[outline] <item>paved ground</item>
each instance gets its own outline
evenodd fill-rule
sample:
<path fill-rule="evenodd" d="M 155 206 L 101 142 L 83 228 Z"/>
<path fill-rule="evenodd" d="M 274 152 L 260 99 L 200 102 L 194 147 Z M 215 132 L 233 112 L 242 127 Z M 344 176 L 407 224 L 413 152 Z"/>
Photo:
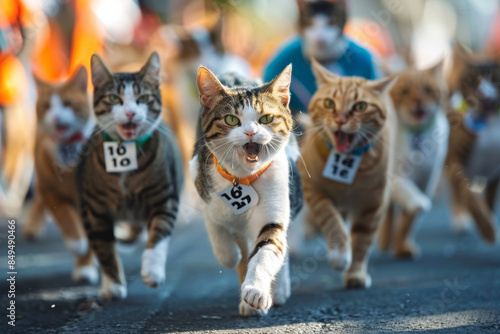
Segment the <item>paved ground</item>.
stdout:
<path fill-rule="evenodd" d="M 320 239 L 309 242 L 303 253 L 292 260 L 293 295 L 288 304 L 271 310 L 266 318 L 245 319 L 238 316 L 238 287 L 236 273 L 219 265 L 212 254 L 206 234 L 200 221 L 185 225 L 177 230 L 170 248 L 168 262 L 168 284 L 157 290 L 146 288 L 139 275 L 140 246 L 136 251 L 123 255 L 130 292 L 127 300 L 103 305 L 92 311 L 88 311 L 89 299 L 97 294 L 97 287 L 73 284 L 69 278 L 73 260 L 65 250 L 56 228 L 50 223 L 44 237 L 35 244 L 26 243 L 18 234 L 17 242 L 16 327 L 7 326 L 6 312 L 8 287 L 4 279 L 0 284 L 2 312 L 0 332 L 25 333 L 232 333 L 364 333 L 370 331 L 381 333 L 395 332 L 500 333 L 500 246 L 486 246 L 475 233 L 464 236 L 456 236 L 450 233 L 445 206 L 439 205 L 421 221 L 417 239 L 423 250 L 423 257 L 416 262 L 395 260 L 389 255 L 373 253 L 370 269 L 374 284 L 368 291 L 347 291 L 342 288 L 340 277 L 324 260 L 324 247 Z M 2 221 L 0 229 L 0 270 L 6 274 L 6 224 Z"/>

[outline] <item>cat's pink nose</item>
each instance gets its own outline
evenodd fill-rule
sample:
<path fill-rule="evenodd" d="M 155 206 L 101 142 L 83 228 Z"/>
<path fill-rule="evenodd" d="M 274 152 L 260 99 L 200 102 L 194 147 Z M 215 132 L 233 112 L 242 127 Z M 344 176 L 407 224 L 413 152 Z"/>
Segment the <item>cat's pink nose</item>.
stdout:
<path fill-rule="evenodd" d="M 346 120 L 345 115 L 341 114 L 335 117 L 335 121 L 339 127 L 340 126 L 341 126 L 346 123 Z"/>
<path fill-rule="evenodd" d="M 256 132 L 252 131 L 245 131 L 244 133 L 251 138 L 254 136 Z"/>
<path fill-rule="evenodd" d="M 125 114 L 128 119 L 131 120 L 132 120 L 136 113 L 132 111 L 127 111 Z"/>

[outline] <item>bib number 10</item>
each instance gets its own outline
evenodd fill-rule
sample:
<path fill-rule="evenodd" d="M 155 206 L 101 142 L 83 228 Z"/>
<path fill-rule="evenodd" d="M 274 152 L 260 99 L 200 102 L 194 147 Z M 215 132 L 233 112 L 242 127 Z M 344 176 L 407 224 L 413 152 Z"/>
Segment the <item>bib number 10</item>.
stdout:
<path fill-rule="evenodd" d="M 135 142 L 124 142 L 120 143 L 114 142 L 104 142 L 104 150 L 106 169 L 107 172 L 122 172 L 129 171 L 137 169 L 137 159 L 136 146 Z"/>

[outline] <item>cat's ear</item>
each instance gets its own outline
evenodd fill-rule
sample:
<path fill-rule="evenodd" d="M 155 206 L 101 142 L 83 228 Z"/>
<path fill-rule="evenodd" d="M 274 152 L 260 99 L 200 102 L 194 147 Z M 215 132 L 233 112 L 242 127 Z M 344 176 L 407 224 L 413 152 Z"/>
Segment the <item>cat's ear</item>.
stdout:
<path fill-rule="evenodd" d="M 112 73 L 102 59 L 98 54 L 93 54 L 91 58 L 91 69 L 92 83 L 94 87 L 98 87 L 107 82 L 111 80 L 113 75 Z"/>
<path fill-rule="evenodd" d="M 70 84 L 85 92 L 87 92 L 88 79 L 87 72 L 86 68 L 84 66 L 80 66 L 73 76 L 70 80 Z"/>
<path fill-rule="evenodd" d="M 312 57 L 311 60 L 313 73 L 316 79 L 316 83 L 318 87 L 326 83 L 331 83 L 337 76 L 334 74 L 330 72 Z"/>
<path fill-rule="evenodd" d="M 197 85 L 200 98 L 201 105 L 205 108 L 209 109 L 213 108 L 222 97 L 227 93 L 224 86 L 211 71 L 201 65 L 198 70 L 197 77 Z"/>
<path fill-rule="evenodd" d="M 161 83 L 160 66 L 160 59 L 159 55 L 155 50 L 150 56 L 146 63 L 140 71 L 140 75 L 143 80 L 150 82 L 157 86 Z"/>
<path fill-rule="evenodd" d="M 368 87 L 380 93 L 385 93 L 390 91 L 397 81 L 399 79 L 398 76 L 392 75 L 385 77 L 385 78 L 373 81 L 368 81 L 367 84 Z"/>
<path fill-rule="evenodd" d="M 268 87 L 266 91 L 271 93 L 275 96 L 279 98 L 285 108 L 288 108 L 290 101 L 290 88 L 291 80 L 292 66 L 290 63 L 274 80 L 270 82 Z"/>

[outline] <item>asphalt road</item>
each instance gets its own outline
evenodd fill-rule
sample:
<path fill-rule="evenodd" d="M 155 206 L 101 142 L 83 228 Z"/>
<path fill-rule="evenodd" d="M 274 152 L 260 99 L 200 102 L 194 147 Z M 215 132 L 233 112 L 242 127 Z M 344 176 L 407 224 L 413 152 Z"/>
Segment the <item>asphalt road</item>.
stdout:
<path fill-rule="evenodd" d="M 371 332 L 386 333 L 414 331 L 424 333 L 500 333 L 500 247 L 483 244 L 476 232 L 461 236 L 453 235 L 448 225 L 447 209 L 439 202 L 432 211 L 421 219 L 416 239 L 424 252 L 418 261 L 397 261 L 389 254 L 373 253 L 369 268 L 374 283 L 370 290 L 347 291 L 342 288 L 340 275 L 332 269 L 324 259 L 325 250 L 321 238 L 308 242 L 302 254 L 292 258 L 292 297 L 286 305 L 272 309 L 265 318 L 241 318 L 238 314 L 239 291 L 236 273 L 220 266 L 213 255 L 201 219 L 181 224 L 174 234 L 169 252 L 167 270 L 167 284 L 157 290 L 146 287 L 140 276 L 140 257 L 142 246 L 121 255 L 124 260 L 129 292 L 128 299 L 101 305 L 93 301 L 99 287 L 75 284 L 69 279 L 73 261 L 64 248 L 59 232 L 53 224 L 49 224 L 43 237 L 37 243 L 27 243 L 17 232 L 16 327 L 7 326 L 8 286 L 5 278 L 0 283 L 1 316 L 0 333 L 289 333 L 360 333 Z M 7 276 L 7 241 L 6 219 L 2 218 L 0 229 L 0 270 Z"/>

